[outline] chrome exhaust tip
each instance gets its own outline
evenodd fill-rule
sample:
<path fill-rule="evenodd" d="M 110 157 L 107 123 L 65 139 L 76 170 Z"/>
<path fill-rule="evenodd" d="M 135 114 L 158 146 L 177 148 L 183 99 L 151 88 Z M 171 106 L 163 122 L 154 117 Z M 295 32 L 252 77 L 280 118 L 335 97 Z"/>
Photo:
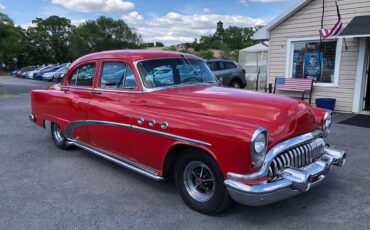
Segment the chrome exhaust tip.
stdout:
<path fill-rule="evenodd" d="M 305 192 L 309 190 L 311 186 L 312 180 L 312 178 L 310 174 L 300 169 L 294 168 L 285 168 L 282 173 L 282 177 L 291 181 L 292 183 L 291 188 L 295 190 L 298 190 L 302 192 Z"/>
<path fill-rule="evenodd" d="M 29 120 L 33 122 L 35 122 L 36 119 L 34 115 L 33 114 L 29 114 Z"/>

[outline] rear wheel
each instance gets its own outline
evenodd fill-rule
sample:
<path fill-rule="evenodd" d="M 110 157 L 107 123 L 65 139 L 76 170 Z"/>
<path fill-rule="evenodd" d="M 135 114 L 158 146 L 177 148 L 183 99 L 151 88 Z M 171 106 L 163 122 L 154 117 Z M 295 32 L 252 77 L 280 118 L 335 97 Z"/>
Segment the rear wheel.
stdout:
<path fill-rule="evenodd" d="M 239 79 L 235 79 L 231 81 L 230 86 L 234 88 L 242 88 L 242 83 Z"/>
<path fill-rule="evenodd" d="M 214 215 L 221 212 L 231 205 L 232 201 L 224 185 L 224 178 L 217 164 L 212 157 L 203 153 L 202 151 L 194 150 L 186 150 L 180 157 L 177 162 L 175 170 L 175 175 L 176 185 L 179 193 L 182 198 L 189 207 L 199 212 L 210 215 Z"/>
<path fill-rule="evenodd" d="M 67 145 L 67 140 L 64 136 L 61 130 L 59 125 L 55 123 L 52 122 L 51 125 L 51 135 L 54 142 L 57 147 L 64 150 L 70 149 L 68 148 L 71 146 Z"/>

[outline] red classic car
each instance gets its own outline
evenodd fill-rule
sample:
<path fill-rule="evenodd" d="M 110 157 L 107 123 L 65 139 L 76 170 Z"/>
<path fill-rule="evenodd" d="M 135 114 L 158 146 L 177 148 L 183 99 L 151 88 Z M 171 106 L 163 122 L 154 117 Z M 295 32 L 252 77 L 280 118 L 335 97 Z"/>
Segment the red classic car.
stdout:
<path fill-rule="evenodd" d="M 219 87 L 213 75 L 204 61 L 196 56 L 174 52 L 140 51 L 127 51 L 123 50 L 95 53 L 81 57 L 71 65 L 62 83 L 52 86 L 46 90 L 32 90 L 32 112 L 29 118 L 38 125 L 45 128 L 46 121 L 51 123 L 51 135 L 57 147 L 64 149 L 75 146 L 97 155 L 156 180 L 160 180 L 173 176 L 180 195 L 188 206 L 202 213 L 213 214 L 220 212 L 229 206 L 233 200 L 246 205 L 257 206 L 273 203 L 306 191 L 323 180 L 333 165 L 341 166 L 345 163 L 346 151 L 325 144 L 324 137 L 329 133 L 332 121 L 331 112 L 323 109 L 313 108 L 303 101 L 285 97 L 229 88 Z"/>

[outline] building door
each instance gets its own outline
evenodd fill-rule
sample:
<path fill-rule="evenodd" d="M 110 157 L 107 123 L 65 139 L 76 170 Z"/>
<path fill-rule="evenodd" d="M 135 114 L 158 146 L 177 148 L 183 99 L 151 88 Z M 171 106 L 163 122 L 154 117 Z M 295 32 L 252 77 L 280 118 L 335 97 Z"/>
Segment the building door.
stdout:
<path fill-rule="evenodd" d="M 368 111 L 370 111 L 370 46 L 369 48 L 368 61 L 366 70 L 365 83 L 364 99 L 363 106 L 363 110 Z"/>

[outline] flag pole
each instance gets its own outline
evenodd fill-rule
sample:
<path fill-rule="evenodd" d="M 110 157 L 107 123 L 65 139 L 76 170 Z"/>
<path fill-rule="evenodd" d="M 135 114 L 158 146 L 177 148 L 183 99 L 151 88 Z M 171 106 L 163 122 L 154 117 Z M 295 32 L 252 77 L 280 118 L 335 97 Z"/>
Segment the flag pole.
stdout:
<path fill-rule="evenodd" d="M 320 77 L 319 75 L 320 79 L 323 71 L 323 69 L 322 66 L 323 68 L 322 61 L 323 55 L 320 54 L 323 53 L 323 39 L 321 35 L 320 38 L 320 50 L 319 54 L 320 70 Z M 324 20 L 325 8 L 325 0 L 323 0 L 322 9 L 321 25 L 321 29 L 323 29 Z"/>

